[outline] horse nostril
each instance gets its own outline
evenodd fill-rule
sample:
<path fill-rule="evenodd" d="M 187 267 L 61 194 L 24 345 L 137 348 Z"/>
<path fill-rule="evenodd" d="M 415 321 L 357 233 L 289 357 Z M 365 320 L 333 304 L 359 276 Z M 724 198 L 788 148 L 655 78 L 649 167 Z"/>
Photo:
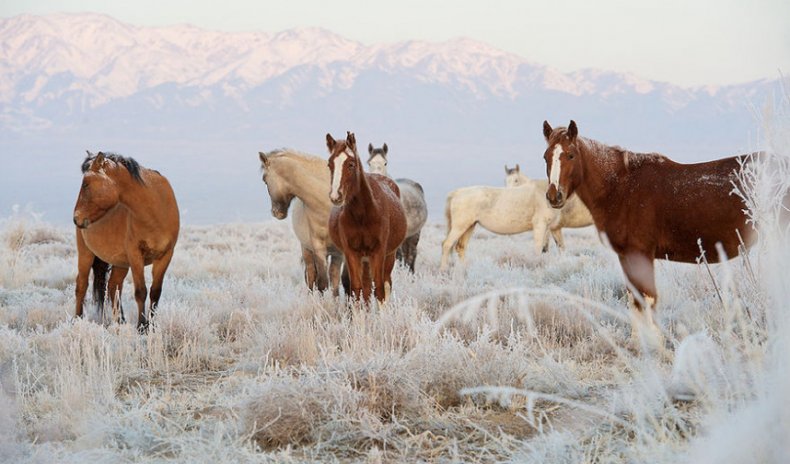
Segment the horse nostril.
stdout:
<path fill-rule="evenodd" d="M 79 226 L 78 221 L 76 216 L 73 217 L 73 222 L 75 226 Z"/>

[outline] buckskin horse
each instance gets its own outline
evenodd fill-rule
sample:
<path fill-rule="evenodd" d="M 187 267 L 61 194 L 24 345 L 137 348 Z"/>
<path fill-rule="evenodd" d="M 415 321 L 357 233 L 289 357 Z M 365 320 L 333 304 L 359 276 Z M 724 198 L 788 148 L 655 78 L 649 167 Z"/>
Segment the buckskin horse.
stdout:
<path fill-rule="evenodd" d="M 617 254 L 628 284 L 632 318 L 632 337 L 636 341 L 640 325 L 646 325 L 651 333 L 640 336 L 639 341 L 650 348 L 660 345 L 661 335 L 653 319 L 652 312 L 657 300 L 654 270 L 654 259 L 694 263 L 703 252 L 708 261 L 716 262 L 723 258 L 715 249 L 719 242 L 728 258 L 738 256 L 741 245 L 748 246 L 754 242 L 756 234 L 752 226 L 747 223 L 746 206 L 742 198 L 733 193 L 734 187 L 740 184 L 739 173 L 743 163 L 749 162 L 749 155 L 736 156 L 702 163 L 682 164 L 656 153 L 640 154 L 578 136 L 578 127 L 572 120 L 568 127 L 553 128 L 544 120 L 543 133 L 548 145 L 544 155 L 549 183 L 546 196 L 553 207 L 561 209 L 574 193 L 582 200 L 591 213 L 598 231 L 604 235 Z"/>
<path fill-rule="evenodd" d="M 179 212 L 175 196 L 168 180 L 158 172 L 140 166 L 133 158 L 99 152 L 96 156 L 89 152 L 82 165 L 83 178 L 73 215 L 73 221 L 76 227 L 76 240 L 78 256 L 78 273 L 76 281 L 76 317 L 82 317 L 84 300 L 88 285 L 89 271 L 94 270 L 93 297 L 101 311 L 108 289 L 112 303 L 114 321 L 124 320 L 120 299 L 124 279 L 131 268 L 135 291 L 135 298 L 138 308 L 138 330 L 145 331 L 148 327 L 145 306 L 147 295 L 144 272 L 144 266 L 153 265 L 153 278 L 150 295 L 150 309 L 152 318 L 160 298 L 164 276 L 172 258 L 180 227 Z M 110 278 L 106 280 L 111 267 Z"/>
<path fill-rule="evenodd" d="M 275 150 L 268 153 L 259 152 L 263 176 L 271 201 L 271 211 L 273 216 L 281 220 L 286 218 L 290 207 L 294 233 L 300 241 L 305 269 L 305 280 L 309 289 L 324 292 L 329 286 L 336 297 L 339 293 L 343 255 L 330 239 L 328 224 L 332 204 L 327 196 L 326 187 L 330 178 L 330 172 L 324 159 L 296 152 L 292 150 Z"/>
<path fill-rule="evenodd" d="M 329 227 L 332 240 L 344 253 L 350 281 L 351 294 L 359 300 L 370 301 L 372 283 L 375 287 L 375 297 L 380 302 L 386 302 L 391 290 L 391 275 L 396 257 L 396 251 L 403 241 L 406 233 L 406 217 L 402 208 L 397 184 L 388 177 L 373 173 L 366 173 L 362 167 L 362 161 L 358 155 L 354 133 L 348 132 L 345 140 L 336 140 L 329 134 L 325 135 L 329 154 L 328 164 L 331 172 L 331 188 L 329 197 L 334 205 L 329 218 Z"/>

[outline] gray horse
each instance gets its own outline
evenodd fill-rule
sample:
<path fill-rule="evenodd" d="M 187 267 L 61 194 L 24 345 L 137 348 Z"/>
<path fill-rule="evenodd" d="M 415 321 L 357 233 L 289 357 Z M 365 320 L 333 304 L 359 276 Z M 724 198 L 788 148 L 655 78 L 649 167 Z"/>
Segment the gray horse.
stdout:
<path fill-rule="evenodd" d="M 395 180 L 400 190 L 400 199 L 406 215 L 407 223 L 406 237 L 397 252 L 397 258 L 409 267 L 410 271 L 414 274 L 414 267 L 417 254 L 417 248 L 421 230 L 427 219 L 427 206 L 422 185 L 410 179 L 400 178 Z M 369 154 L 368 164 L 371 172 L 387 176 L 387 162 L 388 148 L 386 143 L 380 148 L 374 148 L 370 143 L 368 148 Z"/>

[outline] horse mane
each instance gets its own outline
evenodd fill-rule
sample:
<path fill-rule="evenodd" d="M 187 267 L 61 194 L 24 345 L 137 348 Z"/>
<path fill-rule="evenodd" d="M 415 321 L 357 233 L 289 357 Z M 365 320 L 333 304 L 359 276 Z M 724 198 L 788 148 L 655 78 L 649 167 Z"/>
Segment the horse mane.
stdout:
<path fill-rule="evenodd" d="M 307 161 L 320 161 L 322 164 L 327 162 L 322 158 L 289 148 L 277 148 L 265 153 L 265 157 L 280 158 L 287 158 L 289 157 L 301 159 Z"/>
<path fill-rule="evenodd" d="M 135 181 L 139 182 L 141 184 L 145 184 L 141 176 L 141 170 L 142 166 L 134 159 L 130 157 L 125 157 L 115 153 L 110 153 L 98 152 L 104 155 L 104 157 L 124 166 Z M 89 169 L 91 164 L 97 155 L 87 155 L 81 166 L 81 170 L 83 174 Z"/>

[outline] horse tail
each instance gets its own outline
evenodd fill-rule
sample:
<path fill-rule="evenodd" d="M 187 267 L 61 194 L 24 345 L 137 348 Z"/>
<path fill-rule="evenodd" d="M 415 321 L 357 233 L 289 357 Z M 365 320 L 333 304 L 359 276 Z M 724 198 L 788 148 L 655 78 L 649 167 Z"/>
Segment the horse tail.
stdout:
<path fill-rule="evenodd" d="M 445 214 L 447 225 L 447 233 L 449 234 L 452 229 L 451 206 L 453 198 L 455 191 L 449 193 L 446 199 L 445 210 Z"/>
<path fill-rule="evenodd" d="M 93 283 L 93 298 L 98 310 L 100 314 L 103 314 L 104 304 L 106 295 L 108 276 L 111 266 L 106 262 L 95 256 L 92 266 L 94 280 Z"/>

